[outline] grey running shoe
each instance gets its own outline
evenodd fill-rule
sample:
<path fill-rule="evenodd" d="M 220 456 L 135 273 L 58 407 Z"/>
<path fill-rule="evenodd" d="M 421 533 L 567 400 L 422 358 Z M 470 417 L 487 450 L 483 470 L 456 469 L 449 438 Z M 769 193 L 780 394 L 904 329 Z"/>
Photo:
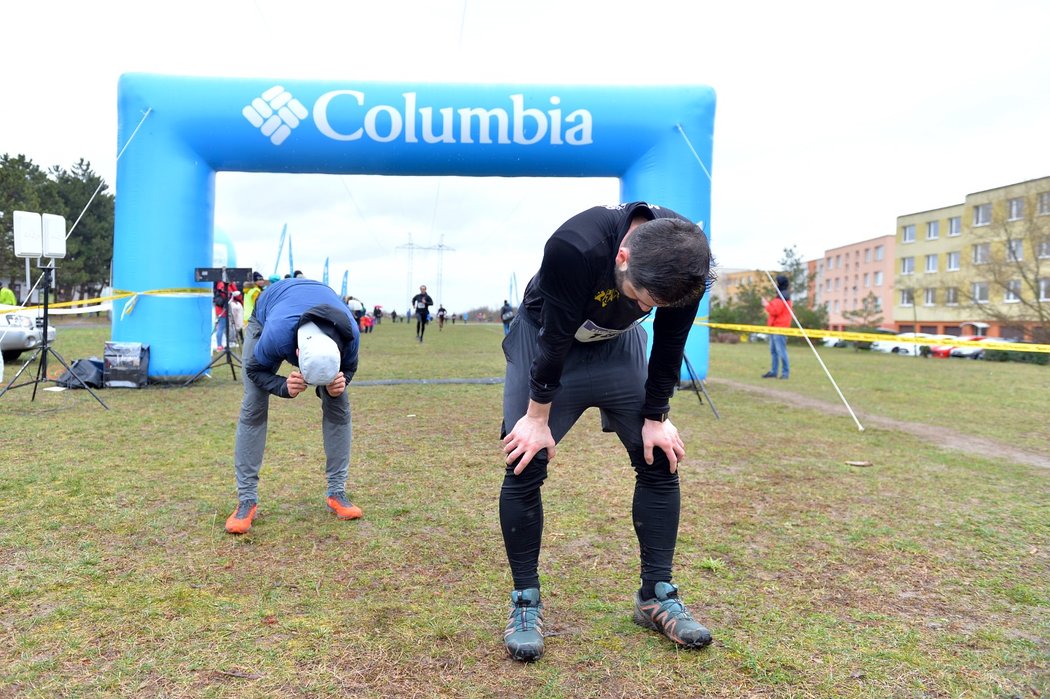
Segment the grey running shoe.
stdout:
<path fill-rule="evenodd" d="M 512 658 L 522 661 L 538 660 L 542 655 L 544 650 L 543 627 L 543 607 L 540 601 L 540 591 L 536 588 L 512 591 L 509 619 L 504 634 L 506 647 Z"/>
<path fill-rule="evenodd" d="M 678 585 L 660 581 L 655 587 L 656 597 L 643 601 L 636 592 L 635 599 L 634 622 L 643 627 L 658 631 L 678 645 L 688 648 L 702 648 L 711 643 L 712 637 L 710 631 L 694 619 L 677 595 Z"/>

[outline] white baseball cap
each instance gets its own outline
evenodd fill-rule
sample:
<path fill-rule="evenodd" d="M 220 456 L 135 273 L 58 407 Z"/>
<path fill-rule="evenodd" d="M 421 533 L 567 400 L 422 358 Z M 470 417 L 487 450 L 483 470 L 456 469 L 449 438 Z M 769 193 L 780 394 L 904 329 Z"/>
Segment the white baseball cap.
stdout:
<path fill-rule="evenodd" d="M 297 332 L 297 343 L 299 351 L 299 369 L 307 383 L 311 385 L 325 386 L 331 383 L 340 371 L 341 355 L 337 344 L 313 322 L 307 322 L 300 326 Z"/>

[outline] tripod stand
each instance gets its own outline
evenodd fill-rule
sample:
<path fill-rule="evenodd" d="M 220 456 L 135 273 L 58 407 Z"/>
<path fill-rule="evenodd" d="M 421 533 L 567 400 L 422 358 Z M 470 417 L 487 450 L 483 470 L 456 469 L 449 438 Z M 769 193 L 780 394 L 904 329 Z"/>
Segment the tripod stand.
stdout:
<path fill-rule="evenodd" d="M 708 403 L 711 407 L 716 419 L 720 419 L 718 412 L 710 398 L 702 381 L 698 377 L 692 365 L 687 356 L 683 354 L 684 361 L 691 380 L 691 386 L 696 394 L 700 403 L 704 403 L 700 395 L 703 391 L 703 396 L 707 398 Z"/>
<path fill-rule="evenodd" d="M 227 268 L 224 267 L 220 270 L 225 293 L 227 298 L 225 308 L 225 318 L 220 318 L 219 322 L 226 320 L 224 336 L 225 341 L 223 347 L 222 352 L 196 374 L 184 383 L 183 387 L 188 386 L 209 370 L 225 361 L 230 367 L 233 380 L 237 380 L 235 368 L 242 366 L 241 358 L 231 351 L 231 336 L 232 316 L 230 312 L 230 304 L 234 301 L 230 292 L 230 282 Z"/>
<path fill-rule="evenodd" d="M 37 386 L 41 381 L 51 381 L 47 375 L 47 366 L 48 354 L 52 355 L 82 387 L 88 391 L 102 407 L 108 410 L 108 406 L 101 399 L 71 368 L 60 354 L 51 347 L 49 339 L 49 294 L 51 286 L 54 261 L 52 260 L 49 265 L 43 267 L 43 295 L 44 293 L 42 336 L 41 343 L 26 362 L 22 366 L 7 385 L 0 393 L 0 398 L 9 390 L 33 384 L 33 392 L 31 400 L 35 401 Z M 15 382 L 39 356 L 40 359 L 35 378 L 16 385 Z"/>

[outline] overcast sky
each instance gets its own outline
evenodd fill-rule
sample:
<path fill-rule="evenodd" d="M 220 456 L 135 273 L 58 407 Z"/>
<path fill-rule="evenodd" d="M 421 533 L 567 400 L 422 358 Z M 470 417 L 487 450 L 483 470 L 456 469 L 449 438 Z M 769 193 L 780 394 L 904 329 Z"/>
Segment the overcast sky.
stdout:
<path fill-rule="evenodd" d="M 772 267 L 791 244 L 808 260 L 845 243 L 894 232 L 896 216 L 963 202 L 965 194 L 1050 174 L 1050 1 L 773 2 L 502 0 L 383 0 L 291 3 L 272 0 L 88 2 L 7 2 L 0 56 L 4 79 L 0 127 L 0 153 L 25 155 L 41 167 L 70 167 L 82 157 L 113 187 L 116 183 L 116 94 L 118 77 L 126 72 L 356 81 L 631 85 L 707 84 L 717 91 L 710 230 L 715 256 L 724 267 Z M 564 218 L 590 206 L 619 200 L 617 180 L 412 178 L 220 173 L 217 180 L 216 225 L 235 242 L 239 265 L 273 272 L 281 229 L 287 223 L 297 267 L 318 280 L 329 256 L 331 285 L 338 291 L 344 270 L 350 271 L 350 291 L 367 303 L 403 310 L 420 282 L 452 311 L 502 303 L 514 275 L 521 290 L 538 265 L 543 242 Z M 445 252 L 404 249 L 410 243 L 420 247 L 446 246 Z"/>

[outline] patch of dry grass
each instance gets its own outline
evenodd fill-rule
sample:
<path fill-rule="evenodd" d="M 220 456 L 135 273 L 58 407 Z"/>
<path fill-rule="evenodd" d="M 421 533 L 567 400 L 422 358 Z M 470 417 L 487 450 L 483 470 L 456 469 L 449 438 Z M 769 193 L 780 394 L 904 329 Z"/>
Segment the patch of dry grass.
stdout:
<path fill-rule="evenodd" d="M 596 415 L 587 413 L 562 444 L 544 491 L 547 524 L 541 565 L 550 632 L 545 659 L 529 666 L 507 660 L 501 638 L 510 583 L 498 525 L 500 385 L 353 386 L 354 446 L 349 487 L 366 518 L 340 523 L 325 511 L 318 403 L 312 396 L 274 402 L 261 489 L 263 514 L 249 535 L 235 539 L 222 531 L 233 504 L 232 441 L 241 390 L 226 371 L 188 389 L 105 390 L 108 413 L 83 392 L 29 396 L 26 388 L 0 398 L 4 456 L 0 464 L 0 695 L 494 697 L 737 697 L 1040 696 L 1050 693 L 1050 491 L 1047 471 L 932 448 L 914 437 L 876 428 L 859 434 L 849 420 L 788 408 L 730 389 L 715 392 L 720 421 L 689 392 L 674 398 L 674 416 L 690 451 L 682 471 L 683 513 L 675 574 L 687 601 L 715 632 L 716 644 L 702 652 L 683 652 L 630 622 L 630 597 L 637 584 L 637 550 L 629 515 L 633 475 L 614 436 L 600 433 Z M 454 326 L 414 344 L 410 325 L 383 325 L 367 339 L 359 379 L 501 375 L 500 326 Z M 999 400 L 979 408 L 1005 423 L 1011 408 Z M 76 329 L 67 329 L 68 358 L 88 355 L 74 348 Z M 913 410 L 917 399 L 903 393 L 900 411 Z M 872 461 L 870 469 L 845 466 L 858 457 Z"/>

